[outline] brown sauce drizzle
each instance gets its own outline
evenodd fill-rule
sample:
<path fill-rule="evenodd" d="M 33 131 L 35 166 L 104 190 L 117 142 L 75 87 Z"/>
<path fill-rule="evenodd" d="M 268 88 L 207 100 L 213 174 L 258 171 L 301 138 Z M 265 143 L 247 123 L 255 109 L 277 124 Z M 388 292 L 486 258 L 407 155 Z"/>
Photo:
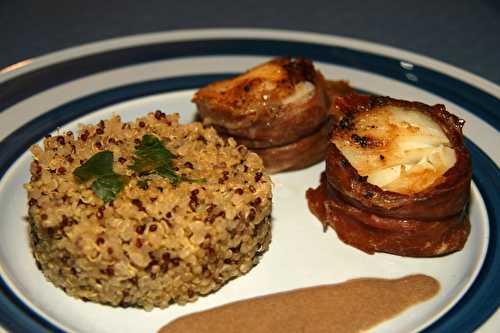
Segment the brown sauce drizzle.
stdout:
<path fill-rule="evenodd" d="M 392 318 L 412 306 L 430 299 L 438 293 L 440 286 L 437 280 L 429 276 L 418 274 L 395 279 L 365 278 L 353 279 L 342 283 L 301 289 L 240 301 L 205 311 L 182 317 L 172 322 L 160 329 L 159 333 L 170 333 L 193 332 L 200 333 L 209 332 L 242 333 L 246 332 L 259 333 L 270 332 L 274 333 L 303 332 L 320 333 L 325 332 L 358 332 L 366 330 L 384 321 Z"/>

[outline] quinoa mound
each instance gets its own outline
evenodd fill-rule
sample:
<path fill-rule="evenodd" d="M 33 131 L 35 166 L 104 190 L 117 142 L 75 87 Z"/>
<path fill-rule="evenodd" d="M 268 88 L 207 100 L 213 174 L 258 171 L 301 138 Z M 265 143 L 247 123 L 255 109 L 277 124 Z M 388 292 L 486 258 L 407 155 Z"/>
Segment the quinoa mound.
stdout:
<path fill-rule="evenodd" d="M 211 128 L 204 128 L 199 122 L 180 126 L 177 114 L 169 115 L 156 111 L 129 123 L 123 123 L 118 115 L 94 125 L 80 125 L 78 136 L 70 132 L 44 138 L 43 147 L 32 145 L 31 181 L 25 185 L 28 194 L 30 237 L 36 263 L 47 279 L 70 295 L 85 300 L 116 306 L 131 306 L 149 309 L 156 307 L 164 308 L 174 303 L 184 304 L 218 289 L 231 279 L 247 273 L 258 261 L 261 254 L 267 250 L 271 239 L 271 180 L 264 172 L 263 163 L 259 157 L 231 139 L 224 140 Z M 159 175 L 150 175 L 146 186 L 130 167 L 133 162 L 134 150 L 144 135 L 155 135 L 175 157 L 172 161 L 174 170 L 186 180 L 174 183 Z M 93 192 L 90 181 L 78 181 L 73 172 L 95 154 L 110 150 L 113 154 L 113 169 L 118 174 L 128 176 L 129 181 L 112 201 L 105 202 Z"/>

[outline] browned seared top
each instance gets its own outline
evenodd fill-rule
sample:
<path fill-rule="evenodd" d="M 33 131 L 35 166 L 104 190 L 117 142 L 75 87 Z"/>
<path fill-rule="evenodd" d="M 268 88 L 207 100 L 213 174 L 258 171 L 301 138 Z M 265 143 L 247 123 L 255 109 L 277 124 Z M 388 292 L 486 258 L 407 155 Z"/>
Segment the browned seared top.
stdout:
<path fill-rule="evenodd" d="M 365 99 L 358 97 L 355 104 L 348 104 L 348 98 L 341 99 L 338 109 L 342 109 L 344 115 L 333 132 L 331 140 L 362 177 L 366 178 L 368 182 L 389 191 L 408 194 L 419 192 L 432 185 L 443 180 L 441 176 L 456 163 L 456 156 L 451 143 L 439 118 L 434 118 L 432 108 L 417 103 L 396 101 L 377 97 Z"/>
<path fill-rule="evenodd" d="M 357 134 L 361 139 L 351 137 L 353 147 L 359 146 L 359 150 L 365 149 L 363 135 L 357 132 L 351 123 L 357 116 L 378 108 L 395 107 L 419 111 L 432 119 L 443 131 L 449 141 L 449 147 L 455 151 L 456 163 L 441 176 L 440 180 L 421 191 L 410 193 L 401 193 L 384 189 L 367 181 L 367 175 L 360 174 L 353 163 L 344 155 L 332 140 L 329 146 L 326 157 L 326 172 L 329 184 L 348 202 L 364 209 L 369 209 L 374 213 L 385 216 L 430 220 L 434 221 L 452 216 L 460 213 L 468 201 L 472 171 L 469 154 L 465 146 L 462 132 L 463 120 L 448 112 L 443 105 L 428 106 L 422 103 L 397 100 L 389 97 L 354 95 L 336 98 L 335 103 L 336 112 L 342 115 L 335 125 L 333 140 L 339 131 L 353 131 L 350 135 Z M 388 157 L 382 154 L 384 161 Z M 381 160 L 380 155 L 373 155 Z"/>
<path fill-rule="evenodd" d="M 192 99 L 196 103 L 204 99 L 209 98 L 213 104 L 222 104 L 229 108 L 235 108 L 234 112 L 251 113 L 262 103 L 271 104 L 280 104 L 288 97 L 294 94 L 297 85 L 304 82 L 314 82 L 316 73 L 311 61 L 299 58 L 295 59 L 289 58 L 278 58 L 271 61 L 252 68 L 243 74 L 235 78 L 215 82 L 199 90 Z"/>
<path fill-rule="evenodd" d="M 230 79 L 214 82 L 202 88 L 194 95 L 193 100 L 197 107 L 200 117 L 205 125 L 216 126 L 219 133 L 242 139 L 250 142 L 249 147 L 267 147 L 284 145 L 295 141 L 311 134 L 320 128 L 328 120 L 330 101 L 325 85 L 325 81 L 321 73 L 315 70 L 311 61 L 299 58 L 278 58 L 252 68 L 243 74 Z"/>

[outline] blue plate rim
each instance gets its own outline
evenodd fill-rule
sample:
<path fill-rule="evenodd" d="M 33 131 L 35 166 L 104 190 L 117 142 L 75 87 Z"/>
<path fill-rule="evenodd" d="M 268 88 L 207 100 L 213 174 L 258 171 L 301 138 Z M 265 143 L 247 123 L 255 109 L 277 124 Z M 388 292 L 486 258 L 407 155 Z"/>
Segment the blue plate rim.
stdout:
<path fill-rule="evenodd" d="M 498 232 L 496 223 L 492 225 L 492 221 L 498 220 L 498 215 L 499 213 L 491 202 L 486 202 L 492 198 L 498 199 L 498 194 L 493 190 L 492 192 L 492 185 L 491 180 L 493 180 L 493 186 L 498 185 L 498 169 L 495 164 L 480 148 L 469 142 L 468 146 L 481 161 L 486 165 L 488 165 L 489 181 L 482 180 L 482 177 L 478 177 L 475 173 L 474 179 L 483 197 L 488 208 L 488 213 L 490 220 L 490 228 L 492 233 L 490 239 L 487 255 L 481 271 L 482 271 L 486 264 L 490 263 L 491 265 L 486 267 L 493 268 L 493 273 L 490 270 L 489 274 L 493 274 L 500 278 L 500 269 L 494 270 L 494 264 L 494 263 L 499 261 L 498 257 L 499 251 L 496 242 L 496 236 Z M 25 126 L 47 122 L 47 118 L 39 119 L 43 117 L 49 117 L 53 120 L 59 117 L 62 109 L 66 111 L 77 109 L 81 111 L 82 109 L 82 103 L 89 102 L 91 98 L 97 98 L 94 95 L 105 93 L 111 94 L 116 93 L 122 93 L 126 90 L 132 88 L 129 86 L 109 90 L 109 91 L 100 92 L 87 97 L 87 99 L 80 99 L 66 104 L 61 107 L 55 109 L 48 112 L 22 127 L 26 130 Z M 480 91 L 478 104 L 485 102 L 480 98 L 484 98 L 487 94 L 487 107 L 481 111 L 487 113 L 480 118 L 482 118 L 492 125 L 498 130 L 498 114 L 488 115 L 488 110 L 490 110 L 495 106 L 495 100 L 490 99 L 492 98 L 496 99 L 493 95 Z M 201 85 L 208 80 L 216 79 L 217 74 L 207 77 L 178 77 L 174 80 L 187 80 L 184 84 L 178 85 L 171 89 L 175 90 L 193 88 Z M 14 161 L 12 158 L 13 154 L 6 154 L 6 149 L 0 149 L 0 177 L 2 177 L 7 168 L 11 166 Z M 1 280 L 1 288 L 3 293 L 0 298 L 0 303 L 4 309 L 9 309 L 12 304 L 12 297 L 16 297 L 13 293 L 9 295 L 9 291 L 4 288 L 6 286 L 3 280 Z M 456 310 L 457 306 L 455 306 L 442 318 L 423 331 L 441 331 L 439 325 L 435 325 L 450 314 L 453 314 L 453 318 L 448 318 L 448 323 L 451 321 L 457 321 L 455 318 L 462 313 Z M 58 331 L 58 328 L 49 323 L 42 318 L 35 314 L 35 319 L 31 314 L 27 313 L 27 320 L 32 320 L 42 326 L 37 328 L 53 330 Z M 430 75 L 431 79 L 437 75 L 439 79 L 444 79 L 440 76 L 445 76 L 445 82 L 449 83 L 450 78 L 443 74 L 434 72 L 431 70 L 424 67 L 417 66 L 417 68 L 412 68 L 413 71 L 417 70 L 420 75 Z M 14 132 L 6 138 L 0 143 L 0 148 L 12 147 L 16 147 L 16 145 L 9 145 L 13 139 L 18 139 L 24 135 Z M 492 312 L 489 310 L 484 310 L 483 313 L 487 313 L 482 319 L 476 320 L 472 323 L 469 323 L 468 327 L 472 330 L 479 326 L 483 321 L 487 319 Z M 461 90 L 469 88 L 474 88 L 472 96 L 478 96 L 478 92 L 474 90 L 475 89 L 479 89 L 466 84 L 462 82 L 456 82 L 452 89 L 457 89 Z M 398 60 L 385 57 L 377 56 L 377 58 L 371 58 L 371 60 L 375 59 L 389 62 L 392 67 L 400 60 Z M 234 43 L 238 44 L 251 42 L 253 40 L 243 39 L 234 39 L 229 42 L 234 48 Z M 259 55 L 274 56 L 278 54 L 273 53 L 269 54 L 264 52 L 268 52 L 269 44 L 265 44 L 266 47 L 264 47 Z M 497 293 L 490 305 L 498 307 L 500 297 L 500 293 Z M 86 111 L 83 115 L 96 109 L 96 105 L 84 105 Z M 393 78 L 396 78 L 406 83 L 410 83 L 397 73 L 393 73 Z M 6 327 L 10 327 L 9 323 L 5 321 L 5 318 L 2 310 L 2 314 L 0 320 Z M 159 86 L 157 82 L 146 82 L 150 84 L 157 84 L 158 86 L 155 88 L 164 87 L 160 89 L 165 89 L 165 82 L 161 82 Z M 145 96 L 151 93 L 151 91 L 142 91 L 132 99 L 139 96 Z M 431 85 L 424 87 L 418 87 L 432 91 L 437 88 Z M 456 99 L 453 101 L 459 105 L 464 106 L 461 99 L 456 100 L 457 96 L 451 95 Z M 127 97 L 134 96 L 129 93 L 121 96 L 122 100 L 130 99 Z M 319 61 L 336 64 L 338 63 L 330 61 L 326 61 L 327 59 L 320 57 Z M 248 55 L 248 48 L 243 48 L 242 52 L 236 54 L 243 54 Z M 271 41 L 263 41 L 266 43 L 270 43 L 276 46 L 277 40 L 273 40 Z M 132 87 L 139 89 L 144 82 L 142 82 Z M 116 103 L 118 99 L 114 98 L 110 103 L 109 101 L 107 105 Z M 0 108 L 0 112 L 14 104 L 11 104 Z M 481 272 L 471 288 L 480 280 Z M 456 322 L 461 325 L 460 327 L 464 330 L 463 321 Z M 467 292 L 461 300 L 467 300 L 467 296 L 469 292 Z M 228 44 L 228 40 L 218 40 L 218 43 L 223 42 Z M 363 56 L 363 52 L 356 51 L 358 56 Z M 203 40 L 202 43 L 210 43 L 211 41 Z M 318 57 L 312 56 L 313 60 L 318 60 Z M 10 80 L 0 83 L 0 88 L 1 86 Z M 252 48 L 255 47 L 255 39 L 252 44 Z M 460 81 L 454 78 L 451 78 L 452 81 Z M 264 42 L 261 40 L 257 40 L 258 43 Z M 46 86 L 44 89 L 34 93 L 35 94 L 47 88 Z M 3 96 L 0 93 L 0 99 L 1 101 Z M 325 45 L 329 48 L 333 47 L 330 45 Z M 31 74 L 29 72 L 20 76 Z M 374 55 L 368 54 L 369 58 Z M 441 324 L 442 327 L 446 326 L 446 324 Z M 296 46 L 297 41 L 292 44 Z M 227 51 L 221 53 L 226 55 Z M 152 90 L 157 92 L 162 90 L 156 90 Z M 102 106 L 97 105 L 97 109 Z M 448 328 L 450 328 L 450 324 L 447 324 Z M 470 107 L 471 104 L 465 103 Z M 476 311 L 475 316 L 479 315 Z M 221 77 L 228 74 L 227 73 L 219 77 Z M 83 114 L 80 114 L 75 117 L 78 117 Z M 493 202 L 498 202 L 498 200 L 494 200 Z M 291 44 L 287 44 L 289 48 Z M 322 48 L 322 52 L 324 52 L 324 48 Z M 65 119 L 64 123 L 68 123 Z M 184 43 L 183 47 L 187 46 Z M 19 86 L 14 88 L 19 89 Z M 192 83 L 187 84 L 188 81 Z M 290 43 L 288 40 L 286 43 Z M 168 42 L 164 44 L 169 44 Z M 352 56 L 352 54 L 347 56 Z"/>

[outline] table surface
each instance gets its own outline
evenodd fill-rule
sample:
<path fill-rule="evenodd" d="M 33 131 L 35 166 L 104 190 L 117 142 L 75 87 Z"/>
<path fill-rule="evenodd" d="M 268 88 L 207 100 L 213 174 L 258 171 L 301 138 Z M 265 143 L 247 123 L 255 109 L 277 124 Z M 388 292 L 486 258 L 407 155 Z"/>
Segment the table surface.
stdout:
<path fill-rule="evenodd" d="M 176 1 L 155 0 L 141 1 L 120 0 L 96 1 L 47 1 L 20 0 L 16 1 L 0 1 L 1 43 L 0 68 L 25 59 L 85 43 L 134 34 L 182 29 L 217 27 L 246 27 L 269 28 L 308 31 L 351 37 L 402 48 L 438 59 L 476 74 L 500 85 L 500 0 L 481 0 L 475 1 L 463 0 L 413 1 L 389 0 L 373 1 L 351 0 L 310 0 L 299 5 L 291 1 L 199 1 L 188 0 Z"/>
<path fill-rule="evenodd" d="M 156 0 L 140 1 L 122 0 L 94 1 L 47 1 L 20 0 L 16 1 L 0 1 L 1 42 L 0 69 L 25 59 L 35 57 L 66 48 L 97 41 L 136 34 L 184 29 L 226 27 L 270 28 L 314 32 L 356 38 L 400 48 L 435 58 L 471 72 L 500 85 L 500 1 L 494 0 L 469 1 L 465 0 L 412 1 L 390 0 L 371 1 L 353 0 L 310 0 L 305 3 L 296 4 L 291 1 L 198 1 L 188 0 L 176 1 Z M 480 332 L 495 332 L 500 321 L 498 314 L 481 328 Z"/>

